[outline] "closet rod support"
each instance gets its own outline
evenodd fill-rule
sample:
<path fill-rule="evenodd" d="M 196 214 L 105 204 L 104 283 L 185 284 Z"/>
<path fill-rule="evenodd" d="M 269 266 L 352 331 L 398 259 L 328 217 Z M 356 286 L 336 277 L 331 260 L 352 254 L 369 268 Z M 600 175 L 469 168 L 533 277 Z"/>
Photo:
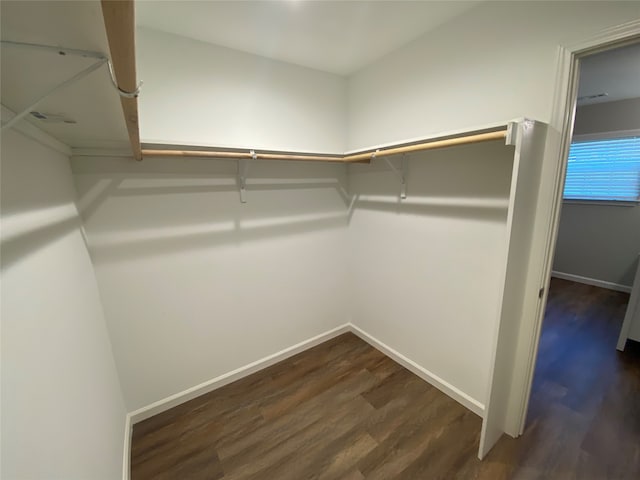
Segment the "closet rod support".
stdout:
<path fill-rule="evenodd" d="M 406 189 L 407 167 L 408 163 L 406 158 L 406 154 L 403 154 L 401 160 L 401 169 L 397 168 L 390 159 L 385 157 L 384 159 L 389 168 L 398 178 L 400 182 L 400 199 L 407 199 Z"/>
<path fill-rule="evenodd" d="M 507 129 L 505 139 L 505 145 L 516 146 L 518 139 L 518 132 L 519 122 L 508 122 Z"/>
<path fill-rule="evenodd" d="M 237 178 L 241 203 L 247 203 L 246 196 L 246 179 L 248 174 L 249 166 L 249 160 L 245 159 L 239 159 L 237 166 Z M 253 160 L 257 159 L 257 154 L 252 149 L 250 152 L 251 157 Z"/>
<path fill-rule="evenodd" d="M 0 45 L 7 47 L 20 48 L 32 50 L 39 50 L 47 52 L 55 53 L 62 56 L 79 56 L 85 58 L 92 58 L 98 60 L 103 60 L 107 62 L 111 81 L 114 88 L 121 97 L 130 98 L 138 98 L 143 81 L 138 82 L 135 89 L 130 92 L 123 89 L 118 85 L 113 68 L 113 65 L 108 56 L 100 52 L 85 50 L 62 47 L 52 45 L 38 44 L 22 42 L 18 42 L 7 40 L 1 40 Z"/>

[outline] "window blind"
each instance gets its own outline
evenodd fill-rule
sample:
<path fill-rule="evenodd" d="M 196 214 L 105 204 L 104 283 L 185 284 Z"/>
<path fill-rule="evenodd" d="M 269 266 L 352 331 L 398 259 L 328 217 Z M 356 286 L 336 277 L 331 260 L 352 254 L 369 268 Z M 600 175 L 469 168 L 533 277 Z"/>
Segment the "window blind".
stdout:
<path fill-rule="evenodd" d="M 571 200 L 590 200 L 634 202 L 640 200 L 640 136 L 614 139 L 586 141 L 573 143 L 570 147 L 564 193 L 564 198 Z"/>

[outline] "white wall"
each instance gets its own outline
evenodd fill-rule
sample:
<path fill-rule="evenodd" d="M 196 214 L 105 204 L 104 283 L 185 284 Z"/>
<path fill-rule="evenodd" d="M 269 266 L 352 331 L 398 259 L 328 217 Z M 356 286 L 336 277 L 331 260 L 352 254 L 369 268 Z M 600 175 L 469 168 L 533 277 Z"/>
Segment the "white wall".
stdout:
<path fill-rule="evenodd" d="M 491 166 L 491 162 L 512 162 L 501 154 L 489 155 L 488 172 L 468 161 L 461 191 L 446 169 L 434 173 L 431 160 L 416 166 L 410 182 L 426 182 L 415 213 L 392 215 L 385 200 L 380 208 L 362 200 L 355 208 L 349 231 L 354 281 L 339 280 L 345 289 L 319 280 L 309 272 L 338 272 L 342 267 L 346 222 L 305 232 L 272 226 L 265 238 L 245 226 L 245 220 L 267 223 L 320 212 L 339 217 L 346 211 L 345 199 L 332 189 L 311 189 L 317 196 L 309 197 L 307 190 L 250 192 L 248 205 L 240 205 L 234 187 L 211 189 L 219 180 L 190 178 L 198 175 L 231 177 L 235 163 L 152 160 L 139 166 L 112 160 L 108 168 L 99 160 L 76 159 L 77 186 L 88 205 L 87 228 L 129 408 L 135 409 L 255 360 L 343 322 L 347 288 L 356 288 L 350 307 L 354 322 L 478 401 L 484 401 L 488 374 L 490 337 L 497 307 L 499 259 L 503 245 L 510 166 Z M 557 45 L 638 16 L 636 7 L 627 3 L 581 3 L 483 2 L 479 6 L 346 79 L 151 30 L 138 30 L 139 75 L 145 82 L 141 103 L 141 128 L 144 141 L 310 151 L 338 152 L 525 116 L 549 120 L 555 76 Z M 471 353 L 457 362 L 450 362 L 461 314 L 471 314 L 479 321 L 468 327 L 464 348 Z M 404 274 L 413 271 L 416 290 L 389 296 L 377 271 L 386 272 L 394 289 L 407 284 Z M 374 176 L 362 175 L 356 165 L 351 178 L 355 191 L 381 188 Z M 424 265 L 414 264 L 416 258 L 434 263 L 448 282 L 441 286 Z M 294 283 L 291 256 L 305 258 L 303 280 Z M 281 176 L 294 165 L 264 165 L 260 176 Z M 488 195 L 502 207 L 474 207 L 475 198 Z M 411 328 L 424 311 L 430 320 L 417 336 Z M 271 287 L 283 276 L 294 294 L 286 295 Z M 317 290 L 310 309 L 302 301 L 311 284 Z M 338 167 L 298 166 L 304 179 L 317 168 L 338 169 Z M 454 295 L 471 291 L 470 303 L 454 302 Z M 403 259 L 398 265 L 385 255 L 389 248 Z M 423 348 L 424 338 L 439 338 L 433 348 Z M 383 188 L 397 188 L 392 175 L 381 173 L 389 184 Z M 389 327 L 390 318 L 401 318 L 401 328 Z M 420 244 L 401 232 L 419 232 Z M 262 195 L 273 195 L 273 205 L 262 204 Z M 265 278 L 249 278 L 258 265 Z M 423 310 L 422 298 L 438 300 Z M 421 253 L 433 244 L 438 255 Z M 440 193 L 432 206 L 431 187 Z M 151 329 L 156 341 L 144 343 Z M 264 307 L 273 303 L 286 314 Z M 441 201 L 454 203 L 453 207 L 438 206 Z M 337 303 L 329 300 L 340 290 Z M 267 330 L 270 323 L 280 332 Z"/>
<path fill-rule="evenodd" d="M 91 253 L 94 262 L 128 409 L 135 410 L 275 353 L 347 322 L 347 200 L 341 188 L 346 172 L 344 165 L 259 162 L 249 168 L 247 204 L 241 204 L 235 182 L 236 162 L 199 159 L 146 159 L 140 164 L 127 159 L 77 158 L 72 161 Z"/>
<path fill-rule="evenodd" d="M 576 113 L 574 127 L 574 135 L 585 135 L 630 130 L 640 130 L 640 98 L 633 98 L 624 100 L 581 106 L 576 109 Z"/>
<path fill-rule="evenodd" d="M 2 250 L 1 316 L 2 320 L 1 358 L 2 362 L 2 477 L 7 479 L 112 479 L 121 477 L 122 471 L 125 410 L 92 265 L 82 235 L 68 157 L 11 130 L 2 133 L 2 192 L 1 196 Z"/>
<path fill-rule="evenodd" d="M 632 285 L 640 249 L 640 206 L 629 207 L 598 205 L 565 204 L 562 208 L 560 224 L 553 266 L 554 271 L 593 279 L 628 287 Z"/>
<path fill-rule="evenodd" d="M 601 30 L 640 17 L 640 12 L 635 2 L 483 2 L 471 10 L 356 73 L 349 79 L 348 148 L 354 150 L 408 139 L 434 136 L 441 132 L 470 129 L 525 116 L 549 123 L 551 119 L 559 45 L 583 40 Z M 455 209 L 429 209 L 421 216 L 392 210 L 387 202 L 385 209 L 357 208 L 354 214 L 351 233 L 355 238 L 372 242 L 362 253 L 355 252 L 356 298 L 354 302 L 354 320 L 378 338 L 480 402 L 485 401 L 490 352 L 498 287 L 495 283 L 500 246 L 499 239 L 504 237 L 504 223 L 496 217 L 488 219 L 479 208 L 466 215 L 455 215 Z M 498 182 L 506 199 L 509 179 L 470 163 L 462 175 L 471 192 L 459 195 L 469 201 Z M 424 178 L 410 172 L 410 182 L 427 182 L 442 196 L 455 195 L 457 182 L 427 161 L 421 167 Z M 355 172 L 350 181 L 359 188 L 380 188 L 372 178 L 359 185 Z M 479 320 L 477 324 L 463 325 L 460 313 Z M 550 191 L 541 192 L 540 220 Z M 365 273 L 381 275 L 371 280 L 363 279 Z M 554 124 L 549 136 L 556 138 L 558 125 Z M 555 160 L 549 155 L 545 161 L 548 169 Z M 468 268 L 462 265 L 467 258 L 475 259 Z M 462 336 L 461 345 L 452 339 Z"/>
<path fill-rule="evenodd" d="M 430 136 L 439 132 L 469 128 L 525 116 L 549 123 L 555 84 L 557 51 L 558 45 L 580 40 L 604 28 L 629 21 L 640 16 L 637 2 L 483 2 L 478 6 L 356 73 L 349 79 L 349 149 L 356 149 L 410 138 Z"/>
<path fill-rule="evenodd" d="M 222 47 L 140 27 L 137 32 L 137 45 L 138 77 L 144 81 L 140 102 L 140 124 L 142 141 L 194 145 L 226 146 L 244 148 L 340 153 L 346 149 L 346 79 L 340 76 L 280 62 Z"/>
<path fill-rule="evenodd" d="M 491 356 L 491 348 L 497 317 L 506 242 L 506 219 L 514 149 L 499 141 L 483 144 L 433 151 L 412 155 L 409 164 L 406 200 L 398 201 L 399 182 L 380 159 L 370 166 L 353 165 L 350 171 L 350 190 L 358 196 L 350 226 L 352 305 L 353 323 L 401 353 L 481 405 L 485 400 Z"/>
<path fill-rule="evenodd" d="M 640 206 L 593 205 L 564 203 L 561 215 L 553 269 L 558 272 L 585 277 L 628 287 L 632 285 L 640 249 Z M 629 130 L 640 130 L 640 98 L 585 106 L 577 108 L 574 135 L 582 135 Z"/>

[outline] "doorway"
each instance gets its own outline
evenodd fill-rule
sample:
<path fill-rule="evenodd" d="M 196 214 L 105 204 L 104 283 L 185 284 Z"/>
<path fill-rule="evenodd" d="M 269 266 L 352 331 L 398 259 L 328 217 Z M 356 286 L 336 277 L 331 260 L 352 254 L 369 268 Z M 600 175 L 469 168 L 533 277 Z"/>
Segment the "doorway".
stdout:
<path fill-rule="evenodd" d="M 626 42 L 598 51 L 590 50 L 576 57 L 579 74 L 576 98 L 570 108 L 575 116 L 567 123 L 571 147 L 564 159 L 561 204 L 556 207 L 559 219 L 551 246 L 555 245 L 551 274 L 537 349 L 535 368 L 525 422 L 520 432 L 533 449 L 537 448 L 536 436 L 553 441 L 561 468 L 576 468 L 581 461 L 594 476 L 623 478 L 631 472 L 640 472 L 640 411 L 637 407 L 637 399 L 640 395 L 640 343 L 631 339 L 622 355 L 616 350 L 638 266 L 640 247 L 640 91 L 640 42 Z"/>
<path fill-rule="evenodd" d="M 483 418 L 483 426 L 478 455 L 482 460 L 503 433 L 516 438 L 524 433 L 545 307 L 547 303 L 555 248 L 563 198 L 564 181 L 572 135 L 578 90 L 579 69 L 581 60 L 591 55 L 640 42 L 640 19 L 602 31 L 593 37 L 572 45 L 558 47 L 558 63 L 555 92 L 552 104 L 551 118 L 547 129 L 543 160 L 538 178 L 531 177 L 537 186 L 537 197 L 529 203 L 529 213 L 520 218 L 520 224 L 531 230 L 530 242 L 526 252 L 521 252 L 518 258 L 520 277 L 508 280 L 518 292 L 519 311 L 510 311 L 507 316 L 501 313 L 496 335 L 496 345 L 493 365 Z"/>

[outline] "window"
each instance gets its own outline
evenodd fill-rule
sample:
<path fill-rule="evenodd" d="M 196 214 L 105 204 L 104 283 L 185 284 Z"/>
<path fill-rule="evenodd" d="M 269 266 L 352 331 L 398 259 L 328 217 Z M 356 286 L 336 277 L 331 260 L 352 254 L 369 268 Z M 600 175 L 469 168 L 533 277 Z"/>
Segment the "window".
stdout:
<path fill-rule="evenodd" d="M 631 202 L 638 202 L 640 198 L 640 136 L 620 138 L 612 138 L 601 140 L 575 141 L 570 147 L 564 193 L 564 200 L 585 200 Z"/>

